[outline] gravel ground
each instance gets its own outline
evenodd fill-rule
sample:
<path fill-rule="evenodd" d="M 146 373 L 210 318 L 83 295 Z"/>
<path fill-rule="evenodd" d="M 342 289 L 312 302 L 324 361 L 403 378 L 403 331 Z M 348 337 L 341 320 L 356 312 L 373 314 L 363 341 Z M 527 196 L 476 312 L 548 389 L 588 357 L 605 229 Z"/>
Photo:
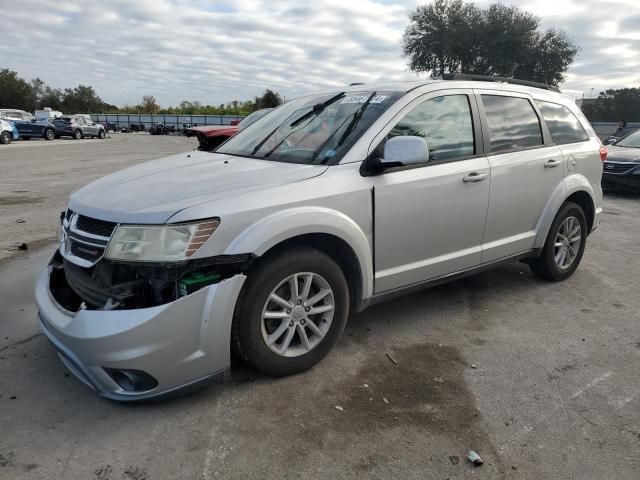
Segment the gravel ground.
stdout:
<path fill-rule="evenodd" d="M 32 296 L 33 278 L 51 254 L 51 246 L 15 253 L 0 266 L 0 479 L 211 479 L 216 478 L 395 479 L 495 478 L 522 479 L 638 479 L 640 474 L 640 303 L 637 252 L 640 196 L 606 196 L 603 224 L 589 239 L 583 263 L 572 279 L 556 285 L 537 281 L 520 262 L 381 304 L 351 317 L 344 335 L 333 353 L 310 372 L 283 379 L 265 378 L 235 362 L 232 380 L 177 399 L 141 405 L 122 405 L 101 399 L 68 374 L 44 337 L 38 332 Z M 46 241 L 54 235 L 55 217 L 70 190 L 101 174 L 149 158 L 188 149 L 193 143 L 179 137 L 119 136 L 107 141 L 59 142 L 59 146 L 20 144 L 0 149 L 0 158 L 11 166 L 0 184 L 2 198 L 24 195 L 41 201 L 9 205 L 1 214 L 2 244 L 8 254 L 12 242 L 39 234 L 36 240 Z M 474 468 L 464 457 L 471 448 L 484 457 L 485 465 Z M 16 218 L 25 218 L 27 224 L 15 224 Z"/>

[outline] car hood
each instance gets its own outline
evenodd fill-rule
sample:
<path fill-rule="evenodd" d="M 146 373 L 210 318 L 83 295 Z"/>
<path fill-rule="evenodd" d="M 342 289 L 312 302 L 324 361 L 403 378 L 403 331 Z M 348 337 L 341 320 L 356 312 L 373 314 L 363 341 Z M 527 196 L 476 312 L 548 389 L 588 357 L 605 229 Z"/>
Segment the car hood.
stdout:
<path fill-rule="evenodd" d="M 179 154 L 131 167 L 99 179 L 77 190 L 70 196 L 68 206 L 72 210 L 93 218 L 120 223 L 163 224 L 180 210 L 200 204 L 310 178 L 322 174 L 328 167 L 320 165 L 306 165 L 267 161 L 207 152 L 194 151 L 186 154 Z"/>
<path fill-rule="evenodd" d="M 640 162 L 640 148 L 635 148 L 621 147 L 613 145 L 608 145 L 607 148 L 608 152 L 607 157 L 607 161 L 632 162 Z"/>

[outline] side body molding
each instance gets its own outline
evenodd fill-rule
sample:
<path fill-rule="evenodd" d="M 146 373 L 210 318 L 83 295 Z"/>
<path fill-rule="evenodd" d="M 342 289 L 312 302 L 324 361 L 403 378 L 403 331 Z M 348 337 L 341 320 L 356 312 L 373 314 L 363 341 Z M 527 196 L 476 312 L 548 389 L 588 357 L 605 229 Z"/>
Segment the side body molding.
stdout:
<path fill-rule="evenodd" d="M 339 238 L 347 243 L 356 255 L 360 268 L 363 300 L 373 296 L 373 280 L 374 276 L 371 243 L 369 237 L 356 222 L 346 215 L 333 209 L 313 206 L 301 206 L 274 213 L 254 223 L 247 228 L 230 243 L 224 254 L 237 254 L 252 253 L 260 257 L 271 248 L 288 239 L 305 234 L 329 234 Z"/>
<path fill-rule="evenodd" d="M 596 193 L 593 187 L 585 176 L 577 173 L 572 173 L 564 178 L 557 186 L 550 197 L 540 217 L 536 226 L 536 235 L 534 248 L 543 248 L 548 232 L 558 211 L 561 206 L 569 196 L 576 192 L 581 191 L 588 193 L 594 206 L 595 212 L 596 200 Z"/>

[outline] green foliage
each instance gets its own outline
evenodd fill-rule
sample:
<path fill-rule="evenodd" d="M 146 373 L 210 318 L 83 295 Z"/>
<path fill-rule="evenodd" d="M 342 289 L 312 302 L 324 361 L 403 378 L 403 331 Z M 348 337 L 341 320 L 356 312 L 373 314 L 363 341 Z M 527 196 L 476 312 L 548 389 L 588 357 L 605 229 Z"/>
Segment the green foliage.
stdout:
<path fill-rule="evenodd" d="M 75 88 L 53 89 L 45 84 L 41 79 L 37 78 L 29 83 L 17 76 L 17 72 L 7 69 L 0 69 L 0 108 L 15 108 L 32 112 L 37 109 L 48 107 L 68 113 L 103 113 L 118 108 L 102 101 L 92 87 L 80 85 Z"/>
<path fill-rule="evenodd" d="M 244 116 L 258 109 L 278 106 L 283 103 L 282 96 L 268 88 L 262 96 L 243 102 L 236 100 L 217 105 L 203 105 L 198 102 L 182 101 L 179 106 L 164 108 L 160 107 L 152 95 L 143 96 L 141 104 L 135 105 L 126 105 L 121 108 L 104 102 L 91 86 L 80 85 L 74 88 L 56 89 L 47 86 L 44 81 L 38 78 L 28 82 L 18 76 L 17 72 L 7 69 L 0 69 L 0 108 L 15 108 L 32 112 L 37 109 L 47 107 L 67 113 L 150 113 L 173 114 L 228 115 Z"/>
<path fill-rule="evenodd" d="M 633 121 L 640 121 L 640 88 L 626 88 L 615 90 L 611 89 L 600 93 L 597 99 L 593 100 L 587 100 L 582 106 L 583 112 L 590 122 L 615 122 L 620 120 Z"/>
<path fill-rule="evenodd" d="M 36 110 L 37 102 L 36 95 L 31 85 L 17 75 L 17 72 L 7 69 L 0 69 L 0 108 L 15 108 L 30 111 Z"/>
<path fill-rule="evenodd" d="M 403 54 L 409 58 L 409 67 L 416 72 L 430 72 L 432 76 L 441 76 L 447 73 L 467 73 L 511 77 L 557 85 L 564 80 L 564 73 L 575 57 L 579 49 L 562 30 L 552 29 L 543 32 L 539 31 L 539 18 L 517 7 L 494 4 L 485 9 L 463 0 L 437 0 L 431 4 L 418 6 L 409 16 L 410 22 L 403 36 Z"/>

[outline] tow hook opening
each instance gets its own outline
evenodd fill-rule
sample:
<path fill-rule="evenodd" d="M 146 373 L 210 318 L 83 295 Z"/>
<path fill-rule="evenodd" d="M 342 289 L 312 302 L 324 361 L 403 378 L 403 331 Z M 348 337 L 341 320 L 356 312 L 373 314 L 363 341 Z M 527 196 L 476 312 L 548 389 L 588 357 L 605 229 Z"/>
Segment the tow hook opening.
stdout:
<path fill-rule="evenodd" d="M 158 381 L 152 376 L 144 371 L 129 369 L 114 369 L 103 367 L 103 369 L 123 390 L 131 392 L 142 392 L 152 390 L 158 386 Z"/>

